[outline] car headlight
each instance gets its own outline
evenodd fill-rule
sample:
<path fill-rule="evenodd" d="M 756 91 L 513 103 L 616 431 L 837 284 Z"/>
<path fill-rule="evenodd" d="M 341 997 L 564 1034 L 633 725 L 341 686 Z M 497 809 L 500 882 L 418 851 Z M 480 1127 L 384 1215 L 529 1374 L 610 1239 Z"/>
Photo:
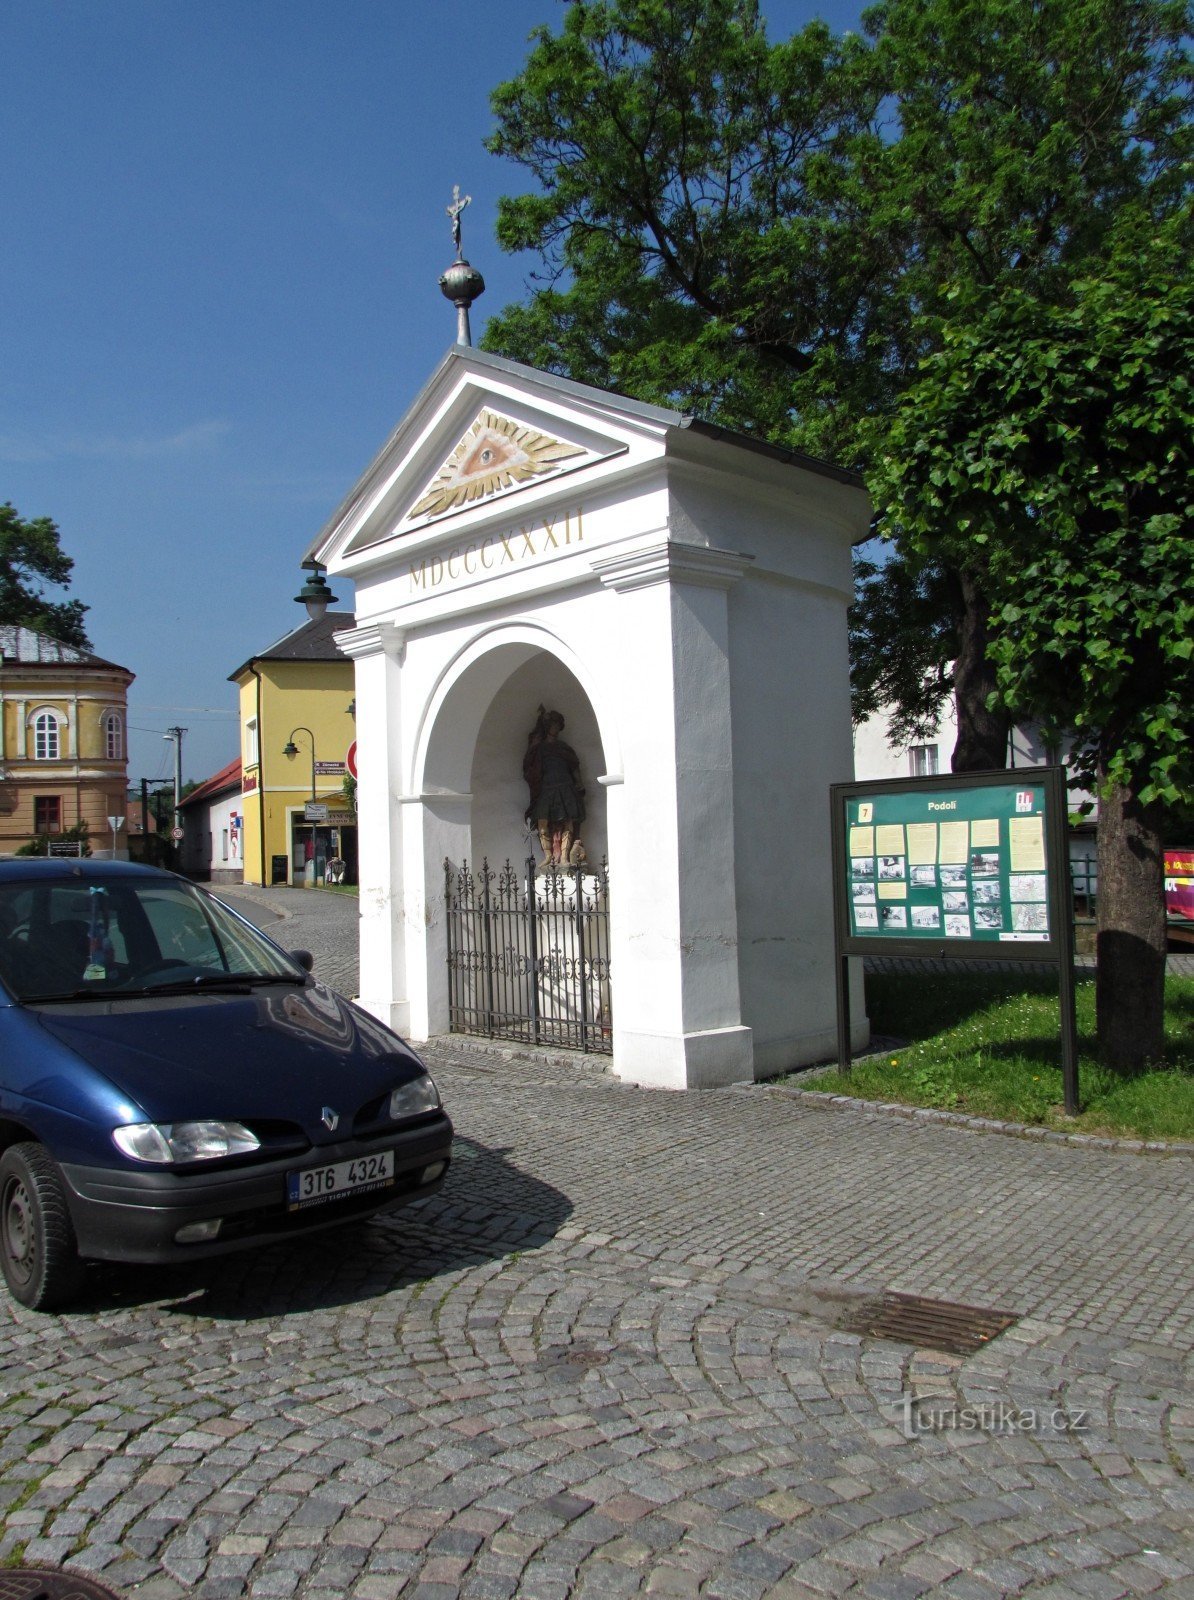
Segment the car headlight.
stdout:
<path fill-rule="evenodd" d="M 441 1102 L 436 1086 L 430 1075 L 423 1075 L 408 1082 L 393 1090 L 390 1097 L 389 1115 L 393 1121 L 439 1109 Z"/>
<path fill-rule="evenodd" d="M 260 1148 L 260 1142 L 254 1134 L 237 1121 L 193 1121 L 174 1124 L 137 1124 L 118 1127 L 111 1134 L 115 1144 L 126 1156 L 138 1161 L 166 1163 L 208 1160 L 252 1152 Z"/>

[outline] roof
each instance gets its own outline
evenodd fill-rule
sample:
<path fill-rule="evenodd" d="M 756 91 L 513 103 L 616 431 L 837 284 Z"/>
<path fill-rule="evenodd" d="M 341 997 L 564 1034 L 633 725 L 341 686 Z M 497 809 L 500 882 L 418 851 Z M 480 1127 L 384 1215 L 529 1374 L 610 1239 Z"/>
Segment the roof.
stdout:
<path fill-rule="evenodd" d="M 866 487 L 860 474 L 836 464 L 701 419 L 691 414 L 637 400 L 614 391 L 603 390 L 467 346 L 455 345 L 447 353 L 444 364 L 453 357 L 466 356 L 509 377 L 531 373 L 543 387 L 562 396 L 614 404 L 621 411 L 667 427 L 673 427 L 758 453 L 789 465 L 795 465 L 859 488 Z"/>
<path fill-rule="evenodd" d="M 229 675 L 229 681 L 234 681 L 257 661 L 329 661 L 346 662 L 347 659 L 334 643 L 333 635 L 338 631 L 352 628 L 355 623 L 354 613 L 329 610 L 320 621 L 308 620 L 263 650 L 256 652 Z"/>
<path fill-rule="evenodd" d="M 242 780 L 242 765 L 240 757 L 238 757 L 200 784 L 180 801 L 180 809 L 205 800 L 210 800 L 232 790 L 240 791 Z"/>
<path fill-rule="evenodd" d="M 13 624 L 0 625 L 0 653 L 5 664 L 12 663 L 24 665 L 101 668 L 125 673 L 129 670 L 86 650 L 67 644 L 47 634 Z"/>
<path fill-rule="evenodd" d="M 401 435 L 406 424 L 428 403 L 449 368 L 459 361 L 509 377 L 532 379 L 537 387 L 566 398 L 613 407 L 628 416 L 637 417 L 665 428 L 682 430 L 822 475 L 852 488 L 866 489 L 861 474 L 840 466 L 698 418 L 690 414 L 646 402 L 569 379 L 470 346 L 458 344 L 450 347 L 378 454 L 383 456 Z M 360 487 L 359 480 L 308 546 L 306 557 L 317 556 L 351 509 Z"/>

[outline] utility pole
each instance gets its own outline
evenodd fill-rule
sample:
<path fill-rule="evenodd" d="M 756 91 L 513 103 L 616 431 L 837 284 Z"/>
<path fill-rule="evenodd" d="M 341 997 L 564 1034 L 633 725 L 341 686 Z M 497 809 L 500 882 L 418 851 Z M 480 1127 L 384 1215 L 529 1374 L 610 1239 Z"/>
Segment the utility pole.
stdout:
<path fill-rule="evenodd" d="M 174 742 L 174 802 L 173 825 L 176 835 L 180 829 L 180 811 L 182 780 L 182 762 L 181 757 L 182 737 L 189 730 L 176 726 L 168 729 L 163 738 Z"/>

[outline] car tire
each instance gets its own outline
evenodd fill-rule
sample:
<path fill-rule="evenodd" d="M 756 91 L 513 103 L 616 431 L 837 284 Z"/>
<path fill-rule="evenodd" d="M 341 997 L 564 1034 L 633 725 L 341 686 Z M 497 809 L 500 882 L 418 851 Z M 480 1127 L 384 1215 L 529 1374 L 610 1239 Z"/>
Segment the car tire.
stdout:
<path fill-rule="evenodd" d="M 60 1307 L 77 1293 L 84 1273 L 78 1254 L 74 1230 L 58 1169 L 42 1145 L 30 1142 L 11 1146 L 0 1157 L 0 1267 L 13 1298 L 32 1310 L 48 1310 Z"/>

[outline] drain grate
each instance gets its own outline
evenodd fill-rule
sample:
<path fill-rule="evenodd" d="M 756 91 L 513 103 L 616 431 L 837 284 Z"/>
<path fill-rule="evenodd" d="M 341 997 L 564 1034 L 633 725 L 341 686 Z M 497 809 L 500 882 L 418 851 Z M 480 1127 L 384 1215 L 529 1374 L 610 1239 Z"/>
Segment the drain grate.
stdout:
<path fill-rule="evenodd" d="M 539 1366 L 547 1370 L 566 1373 L 570 1371 L 583 1372 L 603 1365 L 609 1360 L 609 1353 L 591 1346 L 572 1344 L 550 1349 L 539 1358 Z"/>
<path fill-rule="evenodd" d="M 843 1315 L 838 1325 L 845 1331 L 892 1339 L 919 1347 L 965 1355 L 976 1352 L 1019 1319 L 1016 1314 L 890 1292 L 879 1298 L 866 1300 Z"/>
<path fill-rule="evenodd" d="M 69 1570 L 44 1568 L 11 1568 L 0 1572 L 0 1600 L 119 1600 L 115 1592 L 92 1578 Z"/>

